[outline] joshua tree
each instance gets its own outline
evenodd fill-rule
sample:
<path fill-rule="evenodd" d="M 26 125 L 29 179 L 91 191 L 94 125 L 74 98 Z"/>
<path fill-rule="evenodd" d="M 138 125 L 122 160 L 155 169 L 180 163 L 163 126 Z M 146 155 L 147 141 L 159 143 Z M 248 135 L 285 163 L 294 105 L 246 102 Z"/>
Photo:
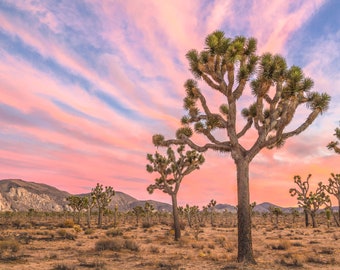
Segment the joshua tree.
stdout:
<path fill-rule="evenodd" d="M 299 189 L 293 188 L 292 187 L 289 191 L 291 195 L 292 196 L 293 196 L 297 195 L 298 205 L 298 206 L 303 208 L 305 217 L 305 226 L 308 227 L 309 225 L 309 220 L 308 215 L 310 211 L 310 206 L 308 202 L 308 198 L 307 198 L 309 190 L 309 181 L 312 175 L 310 174 L 309 174 L 306 180 L 302 182 L 301 177 L 298 175 L 294 176 L 294 183 L 298 184 Z"/>
<path fill-rule="evenodd" d="M 187 203 L 186 206 L 183 210 L 188 222 L 188 226 L 191 228 L 192 228 L 194 221 L 193 222 L 194 217 L 198 215 L 199 211 L 199 207 L 197 206 L 189 206 Z"/>
<path fill-rule="evenodd" d="M 136 206 L 132 209 L 132 213 L 135 215 L 136 219 L 136 224 L 138 227 L 139 223 L 139 219 L 140 217 L 144 212 L 143 207 L 141 206 Z"/>
<path fill-rule="evenodd" d="M 315 192 L 310 192 L 307 198 L 308 200 L 307 202 L 310 206 L 310 212 L 312 220 L 312 224 L 313 228 L 316 228 L 317 227 L 316 218 L 315 220 L 316 213 L 320 208 L 321 206 L 326 205 L 330 200 L 329 195 L 326 195 L 325 191 L 325 187 L 320 181 L 318 184 L 317 190 L 316 188 Z"/>
<path fill-rule="evenodd" d="M 92 227 L 91 226 L 91 211 L 95 204 L 95 203 L 92 196 L 91 197 L 91 193 L 89 196 L 82 197 L 84 198 L 84 208 L 86 209 L 87 223 L 88 228 Z"/>
<path fill-rule="evenodd" d="M 214 226 L 213 216 L 215 211 L 216 201 L 217 200 L 212 199 L 207 206 L 209 210 L 210 214 L 211 227 L 212 226 Z"/>
<path fill-rule="evenodd" d="M 174 223 L 175 237 L 175 241 L 179 240 L 181 236 L 177 200 L 177 196 L 181 183 L 185 176 L 200 168 L 204 161 L 203 155 L 194 150 L 185 151 L 185 146 L 183 145 L 177 149 L 177 157 L 171 146 L 167 150 L 167 156 L 163 156 L 157 152 L 154 155 L 148 154 L 147 158 L 150 163 L 145 167 L 149 173 L 157 172 L 160 176 L 155 179 L 155 184 L 149 185 L 147 189 L 149 193 L 153 193 L 156 188 L 170 195 L 172 200 L 172 207 Z"/>
<path fill-rule="evenodd" d="M 278 225 L 279 216 L 283 214 L 282 209 L 278 207 L 270 207 L 269 210 L 275 217 L 275 226 L 277 229 Z"/>
<path fill-rule="evenodd" d="M 86 209 L 86 201 L 85 197 L 75 196 L 70 196 L 65 199 L 68 201 L 68 205 L 73 209 L 74 215 L 74 219 L 76 215 L 77 217 L 77 224 L 80 224 L 80 219 L 81 211 L 85 209 Z"/>
<path fill-rule="evenodd" d="M 337 224 L 339 224 L 340 220 L 340 174 L 337 174 L 331 173 L 331 178 L 328 179 L 329 182 L 328 185 L 325 185 L 325 190 L 330 194 L 336 197 L 336 198 L 338 202 L 338 220 Z"/>
<path fill-rule="evenodd" d="M 112 198 L 115 194 L 115 192 L 111 186 L 106 186 L 104 190 L 103 185 L 100 185 L 102 184 L 97 183 L 96 187 L 92 189 L 91 196 L 94 202 L 98 209 L 98 227 L 100 228 L 102 225 L 102 219 L 103 213 L 108 206 L 112 199 Z"/>
<path fill-rule="evenodd" d="M 157 134 L 153 136 L 153 141 L 156 146 L 168 146 L 174 144 L 186 144 L 197 151 L 202 152 L 210 149 L 222 152 L 230 152 L 236 166 L 237 176 L 238 216 L 238 262 L 255 263 L 252 247 L 249 183 L 249 165 L 256 155 L 264 148 L 280 147 L 289 138 L 299 134 L 308 128 L 318 116 L 327 109 L 330 99 L 328 95 L 310 91 L 313 85 L 313 80 L 305 77 L 301 69 L 295 65 L 288 69 L 285 59 L 281 56 L 266 53 L 261 56 L 256 55 L 257 41 L 253 38 L 237 37 L 233 39 L 227 38 L 222 31 L 215 31 L 205 39 L 205 49 L 200 52 L 191 49 L 186 55 L 190 65 L 190 70 L 196 79 L 202 79 L 217 94 L 221 95 L 218 100 L 222 101 L 218 112 L 214 106 L 206 99 L 213 96 L 203 92 L 199 87 L 197 81 L 190 79 L 185 82 L 186 97 L 184 99 L 184 107 L 188 113 L 181 121 L 183 126 L 176 131 L 176 139 L 165 140 L 163 135 Z M 285 131 L 286 127 L 290 124 L 298 107 L 305 104 L 311 111 L 306 120 L 289 131 Z M 251 81 L 250 88 L 255 100 L 248 107 L 243 109 L 241 113 L 245 120 L 239 119 L 238 107 L 244 104 L 243 96 L 248 81 Z M 206 142 L 198 144 L 192 139 L 193 130 L 205 138 Z M 247 137 L 246 143 L 241 139 Z"/>
<path fill-rule="evenodd" d="M 145 212 L 146 222 L 147 226 L 150 226 L 151 225 L 150 218 L 152 213 L 154 209 L 154 206 L 148 202 L 145 202 L 143 210 L 144 214 Z"/>
<path fill-rule="evenodd" d="M 292 208 L 290 211 L 290 212 L 292 216 L 292 223 L 295 224 L 296 217 L 297 219 L 299 216 L 299 211 L 296 209 Z"/>
<path fill-rule="evenodd" d="M 335 151 L 335 153 L 340 154 L 340 149 L 338 145 L 339 142 L 337 141 L 333 141 L 331 142 L 327 145 L 328 150 L 329 149 Z M 335 131 L 334 136 L 336 136 L 337 140 L 340 140 L 340 129 L 338 128 L 336 128 Z"/>

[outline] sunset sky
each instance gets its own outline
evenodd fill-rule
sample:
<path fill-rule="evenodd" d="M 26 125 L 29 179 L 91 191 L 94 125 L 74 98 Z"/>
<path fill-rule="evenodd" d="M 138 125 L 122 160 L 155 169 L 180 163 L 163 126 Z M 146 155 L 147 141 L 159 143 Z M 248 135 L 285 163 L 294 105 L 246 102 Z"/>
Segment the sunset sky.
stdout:
<path fill-rule="evenodd" d="M 328 93 L 332 98 L 329 110 L 318 118 L 303 134 L 288 140 L 283 148 L 263 151 L 255 158 L 250 167 L 251 200 L 259 203 L 267 201 L 283 206 L 296 206 L 296 198 L 291 198 L 288 191 L 293 185 L 293 176 L 299 174 L 304 180 L 310 172 L 313 185 L 320 181 L 326 182 L 331 172 L 338 173 L 340 157 L 327 149 L 326 145 L 336 138 L 332 135 L 340 120 L 340 1 L 305 0 L 238 0 L 232 1 L 160 0 L 115 0 L 109 1 L 71 0 L 48 1 L 42 0 L 0 0 L 0 179 L 16 178 L 51 185 L 74 194 L 89 192 L 98 182 L 139 199 L 150 199 L 170 202 L 170 197 L 160 191 L 148 195 L 146 188 L 157 175 L 146 173 L 146 154 L 156 152 L 151 140 L 152 134 L 161 133 L 167 138 L 173 138 L 184 113 L 182 101 L 185 95 L 183 84 L 187 79 L 192 78 L 185 55 L 189 49 L 203 50 L 205 37 L 218 28 L 231 38 L 240 35 L 257 38 L 259 55 L 268 51 L 285 57 L 289 66 L 298 64 L 314 81 L 314 90 Z M 213 198 L 219 203 L 236 204 L 236 174 L 234 162 L 228 154 L 206 152 L 206 163 L 183 181 L 178 197 L 180 204 L 205 205 Z M 294 123 L 301 123 L 307 118 L 307 111 L 301 110 L 296 115 Z M 215 95 L 203 82 L 200 87 L 209 95 Z M 239 111 L 250 104 L 240 104 Z"/>

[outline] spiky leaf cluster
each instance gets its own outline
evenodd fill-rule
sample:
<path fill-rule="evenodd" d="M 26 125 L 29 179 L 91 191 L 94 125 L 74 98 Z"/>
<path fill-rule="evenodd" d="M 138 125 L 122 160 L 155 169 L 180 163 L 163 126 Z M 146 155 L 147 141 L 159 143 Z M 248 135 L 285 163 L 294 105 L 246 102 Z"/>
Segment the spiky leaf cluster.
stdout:
<path fill-rule="evenodd" d="M 340 128 L 336 128 L 335 131 L 335 133 L 333 135 L 336 137 L 337 141 L 331 141 L 327 146 L 327 147 L 329 150 L 333 150 L 335 153 L 340 154 L 340 147 L 337 145 L 339 145 L 339 141 L 337 140 L 340 140 Z"/>
<path fill-rule="evenodd" d="M 185 150 L 185 145 L 180 145 L 175 152 L 170 146 L 168 148 L 165 156 L 157 152 L 153 155 L 151 154 L 147 154 L 147 159 L 150 163 L 146 165 L 146 170 L 150 173 L 156 172 L 160 176 L 155 179 L 155 184 L 150 185 L 147 187 L 147 191 L 152 194 L 155 189 L 161 190 L 165 193 L 172 195 L 177 194 L 181 182 L 184 177 L 189 174 L 193 171 L 199 169 L 204 162 L 204 158 L 202 154 L 194 150 Z"/>
<path fill-rule="evenodd" d="M 105 186 L 105 189 L 102 184 L 97 183 L 96 187 L 92 189 L 91 194 L 91 196 L 94 202 L 97 206 L 99 208 L 105 209 L 109 204 L 111 202 L 112 198 L 115 194 L 115 192 L 111 186 Z"/>

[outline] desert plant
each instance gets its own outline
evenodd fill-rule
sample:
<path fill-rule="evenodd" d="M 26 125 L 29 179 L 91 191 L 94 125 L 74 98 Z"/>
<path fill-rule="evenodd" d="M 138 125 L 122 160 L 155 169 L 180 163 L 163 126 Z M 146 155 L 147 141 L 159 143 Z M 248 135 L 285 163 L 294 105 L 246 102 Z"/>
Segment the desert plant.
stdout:
<path fill-rule="evenodd" d="M 8 251 L 14 253 L 18 252 L 20 247 L 20 244 L 15 240 L 4 240 L 0 241 L 0 257 L 4 252 Z"/>
<path fill-rule="evenodd" d="M 340 226 L 339 224 L 340 222 L 340 174 L 337 174 L 331 173 L 331 177 L 328 180 L 328 185 L 325 185 L 325 189 L 328 193 L 332 195 L 337 199 L 338 203 L 338 216 L 337 220 L 335 217 L 335 220 L 338 226 Z M 330 210 L 332 211 L 332 209 L 330 206 Z M 340 130 L 339 131 L 340 133 Z"/>
<path fill-rule="evenodd" d="M 334 141 L 330 142 L 327 146 L 327 148 L 334 151 L 335 153 L 340 154 L 340 149 L 338 145 L 340 143 L 337 141 Z M 335 131 L 334 136 L 338 139 L 336 140 L 340 140 L 340 128 L 336 128 Z"/>
<path fill-rule="evenodd" d="M 140 217 L 144 212 L 144 210 L 142 206 L 135 206 L 134 208 L 133 206 L 132 213 L 135 215 L 136 219 L 136 224 L 138 227 L 139 223 L 139 219 Z"/>
<path fill-rule="evenodd" d="M 110 229 L 112 230 L 108 230 L 106 233 L 107 236 L 115 237 L 118 236 L 122 236 L 123 234 L 123 232 L 119 229 Z"/>
<path fill-rule="evenodd" d="M 77 224 L 80 224 L 80 219 L 82 210 L 86 209 L 87 201 L 86 202 L 86 197 L 76 196 L 73 195 L 66 198 L 67 202 L 68 200 L 68 205 L 73 209 L 74 215 L 74 220 L 76 220 Z"/>
<path fill-rule="evenodd" d="M 91 194 L 91 196 L 94 202 L 98 209 L 98 224 L 97 222 L 98 227 L 102 227 L 102 219 L 103 213 L 108 206 L 112 199 L 112 198 L 115 194 L 115 192 L 111 186 L 106 186 L 104 190 L 104 186 L 98 183 L 97 183 L 96 187 L 92 189 Z"/>
<path fill-rule="evenodd" d="M 217 200 L 212 199 L 207 206 L 208 210 L 210 213 L 210 220 L 211 226 L 214 226 L 214 219 L 213 219 L 215 211 L 216 201 Z"/>
<path fill-rule="evenodd" d="M 221 104 L 218 113 L 210 107 L 207 98 L 212 95 L 206 95 L 199 89 L 197 81 L 190 79 L 185 82 L 186 97 L 184 99 L 184 107 L 189 113 L 181 119 L 183 126 L 176 131 L 176 139 L 165 140 L 163 135 L 159 134 L 153 135 L 153 141 L 156 146 L 180 145 L 185 144 L 198 151 L 203 152 L 210 149 L 222 152 L 230 152 L 236 166 L 237 174 L 238 214 L 238 262 L 255 263 L 252 246 L 249 181 L 249 165 L 256 155 L 264 148 L 281 147 L 288 138 L 298 135 L 309 127 L 317 117 L 328 109 L 330 98 L 326 93 L 309 92 L 313 86 L 313 81 L 304 75 L 300 67 L 294 66 L 288 68 L 285 60 L 282 56 L 265 53 L 261 56 L 256 55 L 257 41 L 253 38 L 247 38 L 240 36 L 233 39 L 227 38 L 222 31 L 216 31 L 206 37 L 205 42 L 206 47 L 203 51 L 191 50 L 186 54 L 193 76 L 198 79 L 202 79 L 212 90 L 221 95 L 226 104 Z M 251 79 L 250 88 L 254 97 L 254 101 L 240 113 L 247 120 L 242 127 L 237 108 L 245 89 L 249 89 L 246 85 Z M 311 112 L 305 121 L 299 125 L 294 125 L 295 129 L 287 131 L 297 109 L 305 103 Z M 206 144 L 200 145 L 196 144 L 192 139 L 193 131 L 203 135 L 206 140 Z M 252 144 L 243 145 L 242 137 L 247 136 L 253 126 L 255 130 Z M 218 130 L 222 132 L 214 132 Z"/>
<path fill-rule="evenodd" d="M 177 195 L 182 181 L 186 175 L 188 175 L 195 170 L 199 169 L 201 164 L 204 162 L 204 157 L 195 150 L 185 151 L 185 147 L 182 145 L 177 150 L 177 157 L 171 146 L 167 150 L 167 155 L 163 156 L 157 152 L 153 155 L 149 154 L 147 156 L 149 163 L 146 168 L 149 173 L 155 172 L 159 174 L 159 177 L 155 179 L 155 184 L 148 185 L 147 189 L 149 193 L 153 193 L 156 188 L 170 195 L 172 200 L 172 209 L 175 233 L 174 237 L 175 241 L 179 240 L 181 236 L 180 222 L 179 218 L 177 200 Z"/>
<path fill-rule="evenodd" d="M 298 205 L 303 208 L 305 217 L 305 226 L 308 227 L 309 225 L 309 220 L 308 215 L 310 211 L 310 205 L 307 198 L 308 197 L 309 187 L 310 186 L 309 181 L 312 175 L 310 173 L 305 181 L 301 181 L 301 176 L 298 175 L 294 176 L 294 183 L 298 185 L 298 189 L 296 188 L 290 188 L 289 193 L 293 196 L 297 195 Z"/>
<path fill-rule="evenodd" d="M 279 216 L 283 214 L 282 209 L 278 207 L 270 207 L 269 210 L 275 217 L 275 227 L 278 227 L 279 217 Z"/>

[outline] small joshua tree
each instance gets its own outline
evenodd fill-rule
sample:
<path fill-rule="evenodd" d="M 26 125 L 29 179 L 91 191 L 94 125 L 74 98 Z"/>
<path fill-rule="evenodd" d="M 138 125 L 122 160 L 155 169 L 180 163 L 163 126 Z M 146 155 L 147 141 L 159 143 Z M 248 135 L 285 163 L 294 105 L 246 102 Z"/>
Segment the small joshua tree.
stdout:
<path fill-rule="evenodd" d="M 185 148 L 182 144 L 177 150 L 177 157 L 171 146 L 167 150 L 167 155 L 163 156 L 157 152 L 153 155 L 149 154 L 147 156 L 149 163 L 146 168 L 149 173 L 155 172 L 159 174 L 159 177 L 155 179 L 155 184 L 148 185 L 147 189 L 150 194 L 156 189 L 158 189 L 170 195 L 172 200 L 172 206 L 174 223 L 175 237 L 175 241 L 179 240 L 181 236 L 177 200 L 177 195 L 182 181 L 185 176 L 200 168 L 204 161 L 203 155 L 193 150 L 185 151 Z"/>
<path fill-rule="evenodd" d="M 340 149 L 338 145 L 340 143 L 337 141 L 334 141 L 330 142 L 327 146 L 327 148 L 334 151 L 335 153 L 340 154 Z M 336 136 L 337 140 L 340 140 L 340 128 L 336 128 L 335 131 L 334 136 Z"/>
<path fill-rule="evenodd" d="M 207 206 L 209 210 L 210 214 L 211 227 L 212 226 L 214 226 L 214 222 L 213 218 L 215 210 L 216 202 L 216 200 L 212 199 Z"/>
<path fill-rule="evenodd" d="M 85 209 L 86 209 L 86 201 L 85 197 L 75 196 L 70 196 L 65 199 L 68 201 L 68 205 L 73 209 L 74 214 L 74 218 L 77 217 L 77 224 L 80 224 L 80 219 L 81 211 Z"/>
<path fill-rule="evenodd" d="M 300 176 L 298 175 L 294 176 L 294 183 L 298 185 L 299 189 L 293 188 L 292 187 L 289 191 L 291 195 L 292 196 L 293 196 L 297 195 L 298 205 L 298 206 L 303 208 L 305 217 L 305 226 L 308 227 L 309 225 L 308 213 L 310 212 L 310 206 L 308 203 L 307 195 L 309 190 L 309 181 L 311 177 L 311 174 L 309 174 L 306 180 L 307 181 L 302 181 Z"/>
<path fill-rule="evenodd" d="M 315 220 L 316 213 L 320 208 L 321 206 L 326 205 L 330 200 L 329 195 L 326 195 L 324 185 L 320 182 L 319 181 L 318 186 L 314 193 L 311 191 L 308 196 L 307 198 L 308 200 L 307 202 L 310 206 L 310 213 L 312 218 L 312 222 L 313 228 L 316 228 L 317 227 L 316 218 Z"/>
<path fill-rule="evenodd" d="M 282 209 L 278 207 L 270 207 L 270 209 L 269 209 L 271 213 L 275 216 L 275 225 L 276 229 L 278 227 L 279 217 L 279 216 L 283 214 Z"/>
<path fill-rule="evenodd" d="M 115 192 L 111 186 L 106 186 L 104 190 L 104 186 L 98 183 L 97 183 L 96 187 L 92 189 L 91 196 L 94 202 L 98 209 L 98 228 L 102 227 L 102 221 L 103 213 L 108 206 L 112 199 L 112 198 L 115 194 Z"/>
<path fill-rule="evenodd" d="M 136 205 L 138 206 L 133 207 L 132 212 L 135 215 L 136 219 L 136 226 L 140 225 L 139 224 L 139 220 L 140 216 L 144 213 L 144 210 L 142 206 Z"/>
<path fill-rule="evenodd" d="M 325 190 L 330 194 L 336 197 L 336 198 L 338 202 L 338 220 L 337 224 L 339 224 L 340 220 L 340 174 L 337 174 L 331 173 L 331 178 L 328 179 L 329 182 L 328 185 L 325 185 Z"/>
<path fill-rule="evenodd" d="M 314 192 L 312 191 L 309 192 L 309 181 L 311 177 L 311 174 L 309 174 L 306 181 L 302 182 L 300 176 L 294 176 L 294 182 L 299 186 L 300 190 L 292 187 L 289 191 L 292 196 L 298 195 L 297 200 L 298 198 L 298 205 L 304 209 L 305 213 L 306 223 L 306 228 L 308 225 L 308 214 L 310 214 L 312 219 L 312 225 L 314 229 L 317 225 L 315 217 L 316 213 L 323 205 L 327 205 L 330 201 L 329 195 L 326 195 L 325 190 L 325 186 L 319 181 L 318 186 Z"/>
<path fill-rule="evenodd" d="M 145 202 L 143 210 L 144 213 L 146 218 L 146 222 L 145 224 L 148 228 L 151 224 L 151 215 L 154 210 L 154 206 L 148 202 Z"/>

